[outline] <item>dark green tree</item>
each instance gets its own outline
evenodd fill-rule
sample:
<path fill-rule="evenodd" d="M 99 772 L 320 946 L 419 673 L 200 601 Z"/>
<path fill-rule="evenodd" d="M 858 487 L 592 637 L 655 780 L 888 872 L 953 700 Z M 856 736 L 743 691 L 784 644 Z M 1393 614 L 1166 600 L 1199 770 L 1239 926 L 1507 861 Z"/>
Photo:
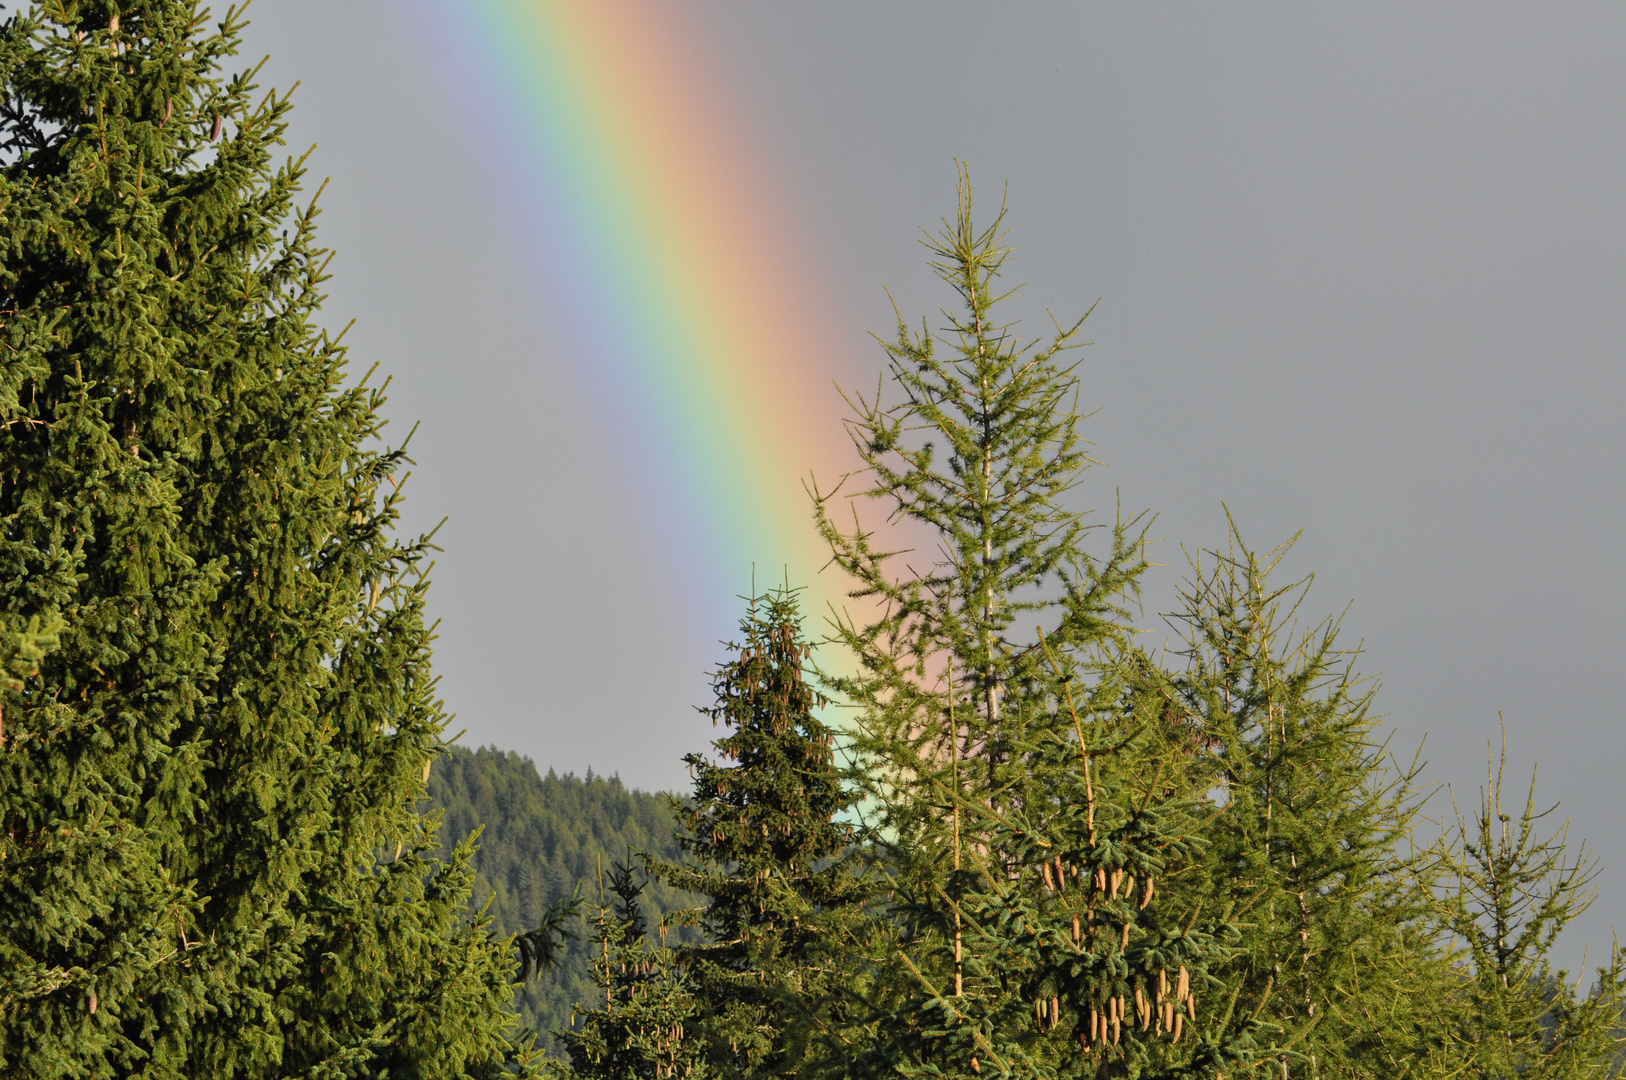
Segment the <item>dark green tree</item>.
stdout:
<path fill-rule="evenodd" d="M 382 389 L 346 383 L 344 349 L 316 325 L 327 254 L 314 240 L 315 204 L 296 207 L 304 159 L 278 164 L 290 106 L 287 95 L 257 93 L 252 70 L 226 74 L 245 22 L 235 8 L 216 24 L 191 0 L 51 0 L 9 17 L 0 36 L 0 625 L 26 662 L 0 691 L 0 1075 L 38 1077 L 469 1076 L 502 1065 L 514 959 L 464 912 L 471 876 L 466 845 L 437 862 L 433 829 L 414 812 L 442 731 L 423 613 L 427 542 L 396 539 L 404 449 L 380 445 Z"/>
<path fill-rule="evenodd" d="M 681 967 L 674 963 L 672 952 L 663 941 L 651 941 L 639 898 L 644 886 L 630 862 L 612 865 L 608 898 L 601 879 L 598 909 L 591 919 L 594 975 L 602 999 L 577 1005 L 570 1030 L 554 1033 L 565 1045 L 573 1075 L 594 1080 L 701 1080 L 708 1075 L 704 1041 L 698 1037 L 696 1014 L 700 1006 Z"/>
<path fill-rule="evenodd" d="M 1007 257 L 1000 218 L 984 230 L 973 225 L 970 182 L 962 171 L 958 211 L 928 243 L 934 268 L 959 301 L 941 336 L 902 324 L 887 351 L 899 402 L 856 399 L 850 430 L 869 485 L 861 492 L 929 550 L 912 555 L 890 549 L 855 516 L 851 529 L 838 524 L 831 493 L 818 501 L 818 522 L 838 564 L 878 614 L 865 623 L 843 616 L 835 631 L 856 669 L 828 677 L 835 694 L 856 707 L 853 735 L 893 902 L 866 939 L 868 966 L 849 980 L 871 1011 L 847 1036 L 849 1074 L 938 1076 L 1233 1075 L 1252 1053 L 1253 1021 L 1230 1022 L 1238 1002 L 1215 996 L 1209 969 L 1228 954 L 1226 912 L 1180 888 L 1202 852 L 1192 755 L 1170 754 L 1152 680 L 1133 652 L 1128 618 L 1145 565 L 1143 531 L 1133 519 L 1103 526 L 1105 553 L 1088 551 L 1089 522 L 1068 500 L 1090 462 L 1079 429 L 1077 365 L 1067 359 L 1083 322 L 1062 326 L 1039 348 L 996 320 L 996 284 Z"/>
<path fill-rule="evenodd" d="M 714 674 L 715 704 L 705 710 L 729 732 L 713 743 L 716 759 L 693 753 L 685 759 L 694 778 L 692 797 L 674 805 L 687 864 L 653 863 L 650 871 L 669 884 L 699 894 L 707 905 L 696 912 L 704 938 L 677 951 L 704 1006 L 701 1021 L 715 1073 L 729 1077 L 797 1076 L 813 1044 L 841 1025 L 843 960 L 864 894 L 864 882 L 853 867 L 854 830 L 836 818 L 852 804 L 835 761 L 835 733 L 815 715 L 823 701 L 806 679 L 809 649 L 803 638 L 795 591 L 787 588 L 752 599 L 733 658 Z"/>

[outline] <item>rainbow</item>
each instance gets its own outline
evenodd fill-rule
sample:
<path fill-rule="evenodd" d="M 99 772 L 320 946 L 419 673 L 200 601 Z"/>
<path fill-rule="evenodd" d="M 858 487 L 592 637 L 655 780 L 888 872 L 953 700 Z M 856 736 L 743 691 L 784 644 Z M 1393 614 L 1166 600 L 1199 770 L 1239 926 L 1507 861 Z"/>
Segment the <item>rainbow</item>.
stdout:
<path fill-rule="evenodd" d="M 773 202 L 775 189 L 699 60 L 704 54 L 665 4 L 626 0 L 415 0 L 411 6 L 427 49 L 471 123 L 526 266 L 533 275 L 551 349 L 567 349 L 622 447 L 629 497 L 644 499 L 651 537 L 710 632 L 731 626 L 755 565 L 759 581 L 790 580 L 811 589 L 804 610 L 813 615 L 842 594 L 835 572 L 818 574 L 829 556 L 814 532 L 804 482 L 813 473 L 825 487 L 855 460 L 841 425 L 843 407 L 831 384 L 832 348 L 819 334 L 830 318 L 818 283 L 799 267 L 788 213 Z"/>

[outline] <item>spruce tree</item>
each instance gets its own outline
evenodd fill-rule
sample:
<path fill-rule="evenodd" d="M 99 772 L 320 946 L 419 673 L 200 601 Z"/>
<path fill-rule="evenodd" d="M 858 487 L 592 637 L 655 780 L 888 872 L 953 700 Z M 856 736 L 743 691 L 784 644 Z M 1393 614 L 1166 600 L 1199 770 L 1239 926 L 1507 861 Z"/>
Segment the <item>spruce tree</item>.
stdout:
<path fill-rule="evenodd" d="M 631 861 L 612 865 L 608 898 L 601 877 L 598 908 L 591 920 L 594 976 L 602 999 L 577 1005 L 570 1030 L 554 1033 L 565 1045 L 573 1075 L 592 1080 L 701 1080 L 708 1076 L 704 1042 L 697 1031 L 696 1014 L 700 1006 L 681 967 L 674 963 L 671 949 L 662 942 L 651 941 L 639 898 L 646 882 L 638 882 Z"/>
<path fill-rule="evenodd" d="M 207 11 L 183 0 L 52 0 L 11 16 L 0 28 L 0 312 L 0 626 L 24 662 L 0 691 L 0 1075 L 42 1077 L 462 1076 L 501 1065 L 514 960 L 463 913 L 470 882 L 467 844 L 437 863 L 433 829 L 414 813 L 442 730 L 423 612 L 428 542 L 395 538 L 405 448 L 381 445 L 383 390 L 346 383 L 344 348 L 317 326 L 327 254 L 315 241 L 315 202 L 296 206 L 304 159 L 277 164 L 291 108 L 286 94 L 257 94 L 252 70 L 226 74 L 245 22 L 235 8 L 210 29 Z"/>
<path fill-rule="evenodd" d="M 1310 581 L 1275 586 L 1269 578 L 1294 541 L 1263 555 L 1246 546 L 1232 521 L 1230 547 L 1198 556 L 1173 625 L 1183 639 L 1187 667 L 1169 677 L 1166 710 L 1172 727 L 1183 727 L 1211 794 L 1205 822 L 1209 903 L 1232 906 L 1241 933 L 1234 954 L 1213 974 L 1244 1001 L 1258 1003 L 1258 1017 L 1272 1028 L 1263 1048 L 1278 1076 L 1399 1076 L 1442 1043 L 1439 1003 L 1452 994 L 1454 980 L 1432 911 L 1440 876 L 1433 860 L 1414 858 L 1413 830 L 1420 807 L 1413 768 L 1396 768 L 1376 734 L 1372 707 L 1376 686 L 1354 674 L 1355 655 L 1339 650 L 1336 620 L 1296 627 Z"/>
<path fill-rule="evenodd" d="M 1145 563 L 1143 531 L 1134 519 L 1103 526 L 1106 552 L 1096 557 L 1085 545 L 1091 525 L 1066 501 L 1090 463 L 1079 430 L 1077 365 L 1066 360 L 1084 321 L 1062 326 L 1038 349 L 995 320 L 996 282 L 1007 256 L 1000 217 L 984 230 L 973 225 L 970 181 L 962 171 L 957 212 L 927 244 L 937 273 L 959 300 L 942 336 L 903 324 L 887 350 L 898 404 L 855 397 L 850 431 L 870 484 L 860 493 L 936 550 L 910 556 L 889 549 L 855 517 L 851 529 L 838 525 L 833 492 L 818 498 L 818 522 L 838 565 L 880 614 L 864 624 L 842 616 L 835 628 L 857 671 L 829 676 L 831 689 L 856 708 L 853 734 L 884 849 L 893 906 L 870 936 L 869 968 L 851 980 L 867 997 L 869 1020 L 848 1033 L 848 1074 L 957 1076 L 1212 1075 L 1234 1072 L 1251 1060 L 1253 1018 L 1232 1023 L 1237 1001 L 1213 1000 L 1211 968 L 1228 955 L 1226 913 L 1180 889 L 1202 851 L 1191 755 L 1169 754 L 1154 689 L 1130 647 L 1128 616 Z"/>
<path fill-rule="evenodd" d="M 844 953 L 865 888 L 852 866 L 853 828 L 836 819 L 851 804 L 834 757 L 835 734 L 814 713 L 823 701 L 806 679 L 809 648 L 804 642 L 795 592 L 787 588 L 752 599 L 732 659 L 714 674 L 715 704 L 705 711 L 728 732 L 713 743 L 717 761 L 695 753 L 684 758 L 694 778 L 691 798 L 673 803 L 687 864 L 653 863 L 650 870 L 667 883 L 700 895 L 707 904 L 697 913 L 704 940 L 677 948 L 703 1006 L 701 1020 L 715 1074 L 730 1077 L 798 1076 L 811 1045 L 842 1024 Z"/>
<path fill-rule="evenodd" d="M 1505 799 L 1506 733 L 1499 756 L 1492 756 L 1485 787 L 1470 817 L 1458 817 L 1451 861 L 1454 879 L 1444 905 L 1447 924 L 1463 948 L 1462 983 L 1449 1011 L 1449 1036 L 1437 1060 L 1441 1072 L 1482 1080 L 1516 1076 L 1545 1080 L 1574 1080 L 1621 1076 L 1619 1024 L 1626 999 L 1626 961 L 1617 944 L 1597 969 L 1592 985 L 1583 992 L 1584 971 L 1572 982 L 1565 971 L 1552 969 L 1550 953 L 1566 926 L 1592 903 L 1598 864 L 1584 847 L 1569 851 L 1567 821 L 1544 835 L 1543 822 L 1557 808 L 1537 809 L 1534 773 L 1521 808 Z"/>

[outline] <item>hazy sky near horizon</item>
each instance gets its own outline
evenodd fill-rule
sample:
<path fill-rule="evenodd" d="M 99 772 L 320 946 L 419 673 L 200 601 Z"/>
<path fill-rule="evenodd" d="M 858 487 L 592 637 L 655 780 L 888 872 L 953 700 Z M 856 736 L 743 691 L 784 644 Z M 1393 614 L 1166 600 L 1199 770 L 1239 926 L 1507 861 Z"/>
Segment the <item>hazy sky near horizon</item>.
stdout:
<path fill-rule="evenodd" d="M 1504 713 L 1516 788 L 1540 761 L 1539 798 L 1556 801 L 1604 859 L 1603 899 L 1583 931 L 1596 950 L 1626 910 L 1626 844 L 1619 775 L 1626 740 L 1618 682 L 1626 636 L 1626 428 L 1626 302 L 1626 9 L 1617 5 L 1106 5 L 654 0 L 686 21 L 786 207 L 831 319 L 830 379 L 872 386 L 883 357 L 866 335 L 892 326 L 885 286 L 916 320 L 946 302 L 925 267 L 917 230 L 952 210 L 955 158 L 967 161 L 989 195 L 1008 180 L 1021 312 L 1082 311 L 1099 297 L 1082 374 L 1098 457 L 1082 496 L 1155 511 L 1165 564 L 1148 587 L 1146 629 L 1158 635 L 1188 548 L 1224 543 L 1226 504 L 1251 542 L 1265 548 L 1303 529 L 1287 570 L 1317 574 L 1307 611 L 1343 616 L 1347 642 L 1364 642 L 1363 670 L 1383 677 L 1378 703 L 1406 755 L 1426 737 L 1427 775 L 1472 802 Z M 335 328 L 354 318 L 352 362 L 394 374 L 390 413 L 403 428 L 420 419 L 409 524 L 424 527 L 449 514 L 431 607 L 443 620 L 435 664 L 465 743 L 496 743 L 560 770 L 612 772 L 643 788 L 683 786 L 681 755 L 712 736 L 696 715 L 725 627 L 693 627 L 640 576 L 639 518 L 616 501 L 625 481 L 593 447 L 606 437 L 590 411 L 562 398 L 568 357 L 550 354 L 504 247 L 503 219 L 417 35 L 391 0 L 258 0 L 244 56 L 272 55 L 264 83 L 301 82 L 289 140 L 329 177 L 321 235 L 338 250 L 326 313 Z"/>

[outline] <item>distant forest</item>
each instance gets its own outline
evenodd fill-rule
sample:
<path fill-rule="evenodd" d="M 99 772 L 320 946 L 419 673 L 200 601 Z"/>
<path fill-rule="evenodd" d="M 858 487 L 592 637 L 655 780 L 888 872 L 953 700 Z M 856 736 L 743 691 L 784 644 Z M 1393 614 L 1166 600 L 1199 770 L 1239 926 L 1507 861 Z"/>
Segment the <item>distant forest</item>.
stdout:
<path fill-rule="evenodd" d="M 453 745 L 448 755 L 435 761 L 429 779 L 430 808 L 445 812 L 439 836 L 446 849 L 484 825 L 475 862 L 477 876 L 470 904 L 477 911 L 488 902 L 495 937 L 534 929 L 551 903 L 569 896 L 579 881 L 589 903 L 596 900 L 600 863 L 607 874 L 612 862 L 626 861 L 630 852 L 646 851 L 658 859 L 676 860 L 680 853 L 673 834 L 673 818 L 668 795 L 627 789 L 617 777 L 540 774 L 531 759 L 490 746 L 472 751 Z M 567 1026 L 573 1004 L 591 1002 L 603 991 L 592 981 L 584 919 L 572 921 L 577 940 L 566 942 L 564 960 L 557 968 L 529 981 L 515 1000 L 523 1021 L 539 1034 L 538 1045 L 555 1046 L 550 1031 Z M 663 913 L 695 904 L 698 899 L 658 883 L 650 883 L 643 897 L 653 925 Z"/>

